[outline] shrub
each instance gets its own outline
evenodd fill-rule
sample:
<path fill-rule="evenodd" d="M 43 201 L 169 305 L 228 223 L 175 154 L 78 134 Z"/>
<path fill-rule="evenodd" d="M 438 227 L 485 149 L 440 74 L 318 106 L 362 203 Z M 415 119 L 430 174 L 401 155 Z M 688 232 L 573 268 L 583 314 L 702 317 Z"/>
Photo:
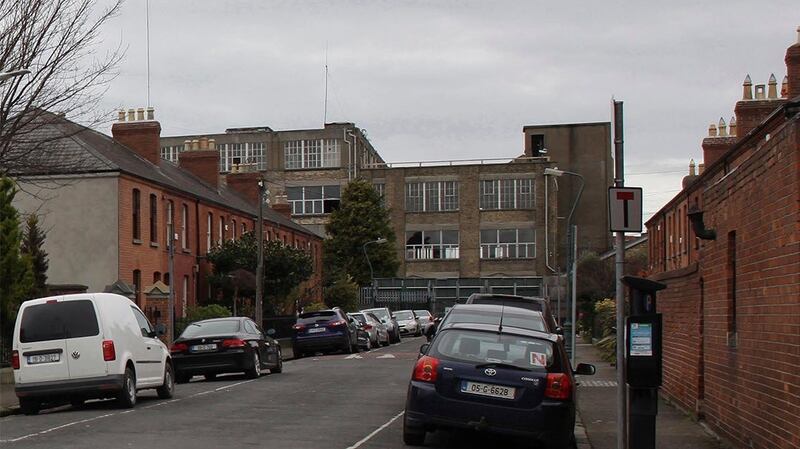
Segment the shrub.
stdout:
<path fill-rule="evenodd" d="M 217 304 L 212 304 L 205 306 L 201 306 L 189 307 L 187 311 L 187 316 L 179 320 L 176 320 L 175 338 L 177 338 L 190 323 L 207 319 L 229 317 L 231 316 L 231 312 L 227 307 Z"/>
<path fill-rule="evenodd" d="M 348 312 L 356 311 L 358 303 L 358 286 L 349 275 L 342 275 L 337 278 L 331 286 L 326 288 L 324 292 L 325 302 L 329 308 L 339 307 Z"/>

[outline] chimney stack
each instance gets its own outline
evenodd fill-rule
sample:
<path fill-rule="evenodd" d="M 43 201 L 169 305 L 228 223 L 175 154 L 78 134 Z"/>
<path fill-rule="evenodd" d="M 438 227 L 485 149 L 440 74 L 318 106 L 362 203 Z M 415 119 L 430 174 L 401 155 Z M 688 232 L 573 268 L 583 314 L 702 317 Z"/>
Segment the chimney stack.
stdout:
<path fill-rule="evenodd" d="M 214 140 L 206 137 L 191 140 L 191 149 L 180 153 L 178 157 L 178 162 L 180 167 L 192 173 L 214 188 L 216 189 L 219 184 L 219 162 L 220 158 L 218 150 L 216 149 Z M 189 141 L 184 142 L 185 148 Z"/>
<path fill-rule="evenodd" d="M 136 120 L 136 110 L 130 108 L 127 112 L 123 109 L 118 112 L 118 121 L 112 124 L 112 136 L 118 142 L 126 146 L 150 162 L 156 165 L 160 164 L 160 133 L 161 129 L 159 121 L 155 121 L 153 111 L 148 116 L 149 118 L 145 121 L 143 112 L 140 120 Z"/>
<path fill-rule="evenodd" d="M 787 49 L 785 57 L 785 62 L 787 70 L 787 76 L 786 80 L 787 88 L 787 94 L 785 98 L 792 99 L 800 95 L 800 26 L 797 29 L 797 41 Z"/>
<path fill-rule="evenodd" d="M 291 219 L 291 207 L 285 194 L 280 195 L 276 195 L 275 198 L 274 204 L 272 205 L 272 209 L 277 212 L 285 216 L 286 218 Z"/>
<path fill-rule="evenodd" d="M 733 117 L 731 120 L 730 134 L 724 119 L 720 118 L 717 124 L 713 123 L 709 125 L 709 129 L 708 136 L 702 140 L 702 146 L 704 154 L 703 158 L 706 165 L 711 165 L 725 153 L 736 143 L 737 138 L 735 137 L 736 127 L 736 121 Z M 684 182 L 688 181 L 685 177 Z"/>

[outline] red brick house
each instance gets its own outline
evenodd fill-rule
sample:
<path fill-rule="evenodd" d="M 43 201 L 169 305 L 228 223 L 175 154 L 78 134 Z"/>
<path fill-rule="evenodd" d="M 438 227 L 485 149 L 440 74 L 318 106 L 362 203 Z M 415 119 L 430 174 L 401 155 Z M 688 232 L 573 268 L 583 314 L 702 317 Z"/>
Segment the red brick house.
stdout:
<path fill-rule="evenodd" d="M 684 179 L 684 189 L 647 222 L 652 278 L 669 285 L 659 296 L 658 307 L 664 318 L 664 372 L 662 394 L 693 415 L 704 419 L 722 438 L 740 448 L 800 448 L 800 39 L 786 51 L 787 74 L 779 92 L 776 78 L 753 88 L 749 75 L 744 82 L 742 100 L 738 101 L 729 128 L 723 120 L 710 128 L 709 136 L 703 142 L 705 169 Z"/>
<path fill-rule="evenodd" d="M 153 119 L 153 110 L 139 111 L 120 112 L 119 121 L 112 125 L 113 138 L 83 127 L 56 115 L 44 113 L 42 119 L 48 121 L 41 131 L 59 137 L 58 151 L 80 161 L 81 168 L 66 174 L 26 173 L 15 205 L 24 213 L 39 213 L 48 232 L 45 249 L 50 257 L 49 278 L 52 283 L 78 283 L 89 286 L 89 291 L 100 291 L 118 281 L 131 286 L 130 296 L 152 317 L 167 317 L 166 303 L 154 295 L 148 300 L 147 292 L 159 281 L 174 289 L 176 317 L 184 316 L 187 307 L 207 302 L 211 297 L 208 278 L 211 268 L 204 257 L 212 246 L 255 229 L 257 223 L 258 173 L 234 173 L 222 178 L 218 175 L 219 155 L 212 140 L 200 139 L 190 143 L 191 149 L 182 154 L 178 164 L 160 159 L 160 124 Z M 289 215 L 265 206 L 263 226 L 265 239 L 275 239 L 310 252 L 314 261 L 314 275 L 301 287 L 306 301 L 321 301 L 321 237 L 289 219 Z M 175 240 L 174 279 L 169 279 L 167 242 L 170 223 L 173 227 Z"/>

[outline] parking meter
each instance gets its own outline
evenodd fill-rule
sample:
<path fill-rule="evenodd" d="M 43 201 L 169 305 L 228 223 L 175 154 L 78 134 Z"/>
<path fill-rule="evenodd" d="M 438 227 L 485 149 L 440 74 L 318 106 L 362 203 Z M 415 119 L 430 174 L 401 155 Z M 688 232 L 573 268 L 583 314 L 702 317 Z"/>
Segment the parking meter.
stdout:
<path fill-rule="evenodd" d="M 630 276 L 624 276 L 621 281 L 629 288 L 631 314 L 626 320 L 625 348 L 626 360 L 626 381 L 629 387 L 628 428 L 628 447 L 639 449 L 655 449 L 655 422 L 658 406 L 658 389 L 662 382 L 662 316 L 657 313 L 656 292 L 665 288 L 667 285 L 642 278 Z"/>

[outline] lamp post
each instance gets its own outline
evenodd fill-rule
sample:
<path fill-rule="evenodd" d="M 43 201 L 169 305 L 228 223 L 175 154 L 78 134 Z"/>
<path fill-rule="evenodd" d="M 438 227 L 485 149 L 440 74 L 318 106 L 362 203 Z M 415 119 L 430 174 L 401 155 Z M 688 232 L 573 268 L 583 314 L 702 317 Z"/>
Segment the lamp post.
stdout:
<path fill-rule="evenodd" d="M 571 281 L 570 291 L 571 301 L 571 363 L 575 367 L 576 339 L 576 321 L 577 317 L 576 288 L 577 245 L 577 227 L 572 222 L 574 213 L 582 195 L 585 185 L 585 180 L 583 176 L 577 173 L 553 168 L 546 168 L 543 175 L 559 177 L 563 175 L 576 176 L 580 181 L 580 186 L 567 218 L 569 251 L 569 266 Z"/>
<path fill-rule="evenodd" d="M 382 244 L 387 242 L 386 238 L 381 237 L 377 239 L 370 241 L 364 243 L 362 247 L 367 262 L 370 270 L 370 275 L 372 290 L 372 300 L 373 306 L 375 303 L 375 297 L 376 289 L 373 268 L 370 261 L 369 256 L 366 249 L 368 245 L 373 244 Z"/>
<path fill-rule="evenodd" d="M 24 69 L 20 69 L 22 70 L 18 70 L 6 72 L 0 72 L 0 81 L 4 81 L 7 79 L 17 76 L 19 76 L 30 73 L 30 70 Z"/>
<path fill-rule="evenodd" d="M 258 199 L 257 240 L 258 253 L 257 256 L 256 282 L 255 316 L 256 322 L 261 327 L 263 319 L 263 279 L 264 275 L 263 254 L 264 250 L 263 237 L 263 207 L 265 199 L 269 192 L 264 180 L 260 179 L 258 183 L 259 194 Z"/>

